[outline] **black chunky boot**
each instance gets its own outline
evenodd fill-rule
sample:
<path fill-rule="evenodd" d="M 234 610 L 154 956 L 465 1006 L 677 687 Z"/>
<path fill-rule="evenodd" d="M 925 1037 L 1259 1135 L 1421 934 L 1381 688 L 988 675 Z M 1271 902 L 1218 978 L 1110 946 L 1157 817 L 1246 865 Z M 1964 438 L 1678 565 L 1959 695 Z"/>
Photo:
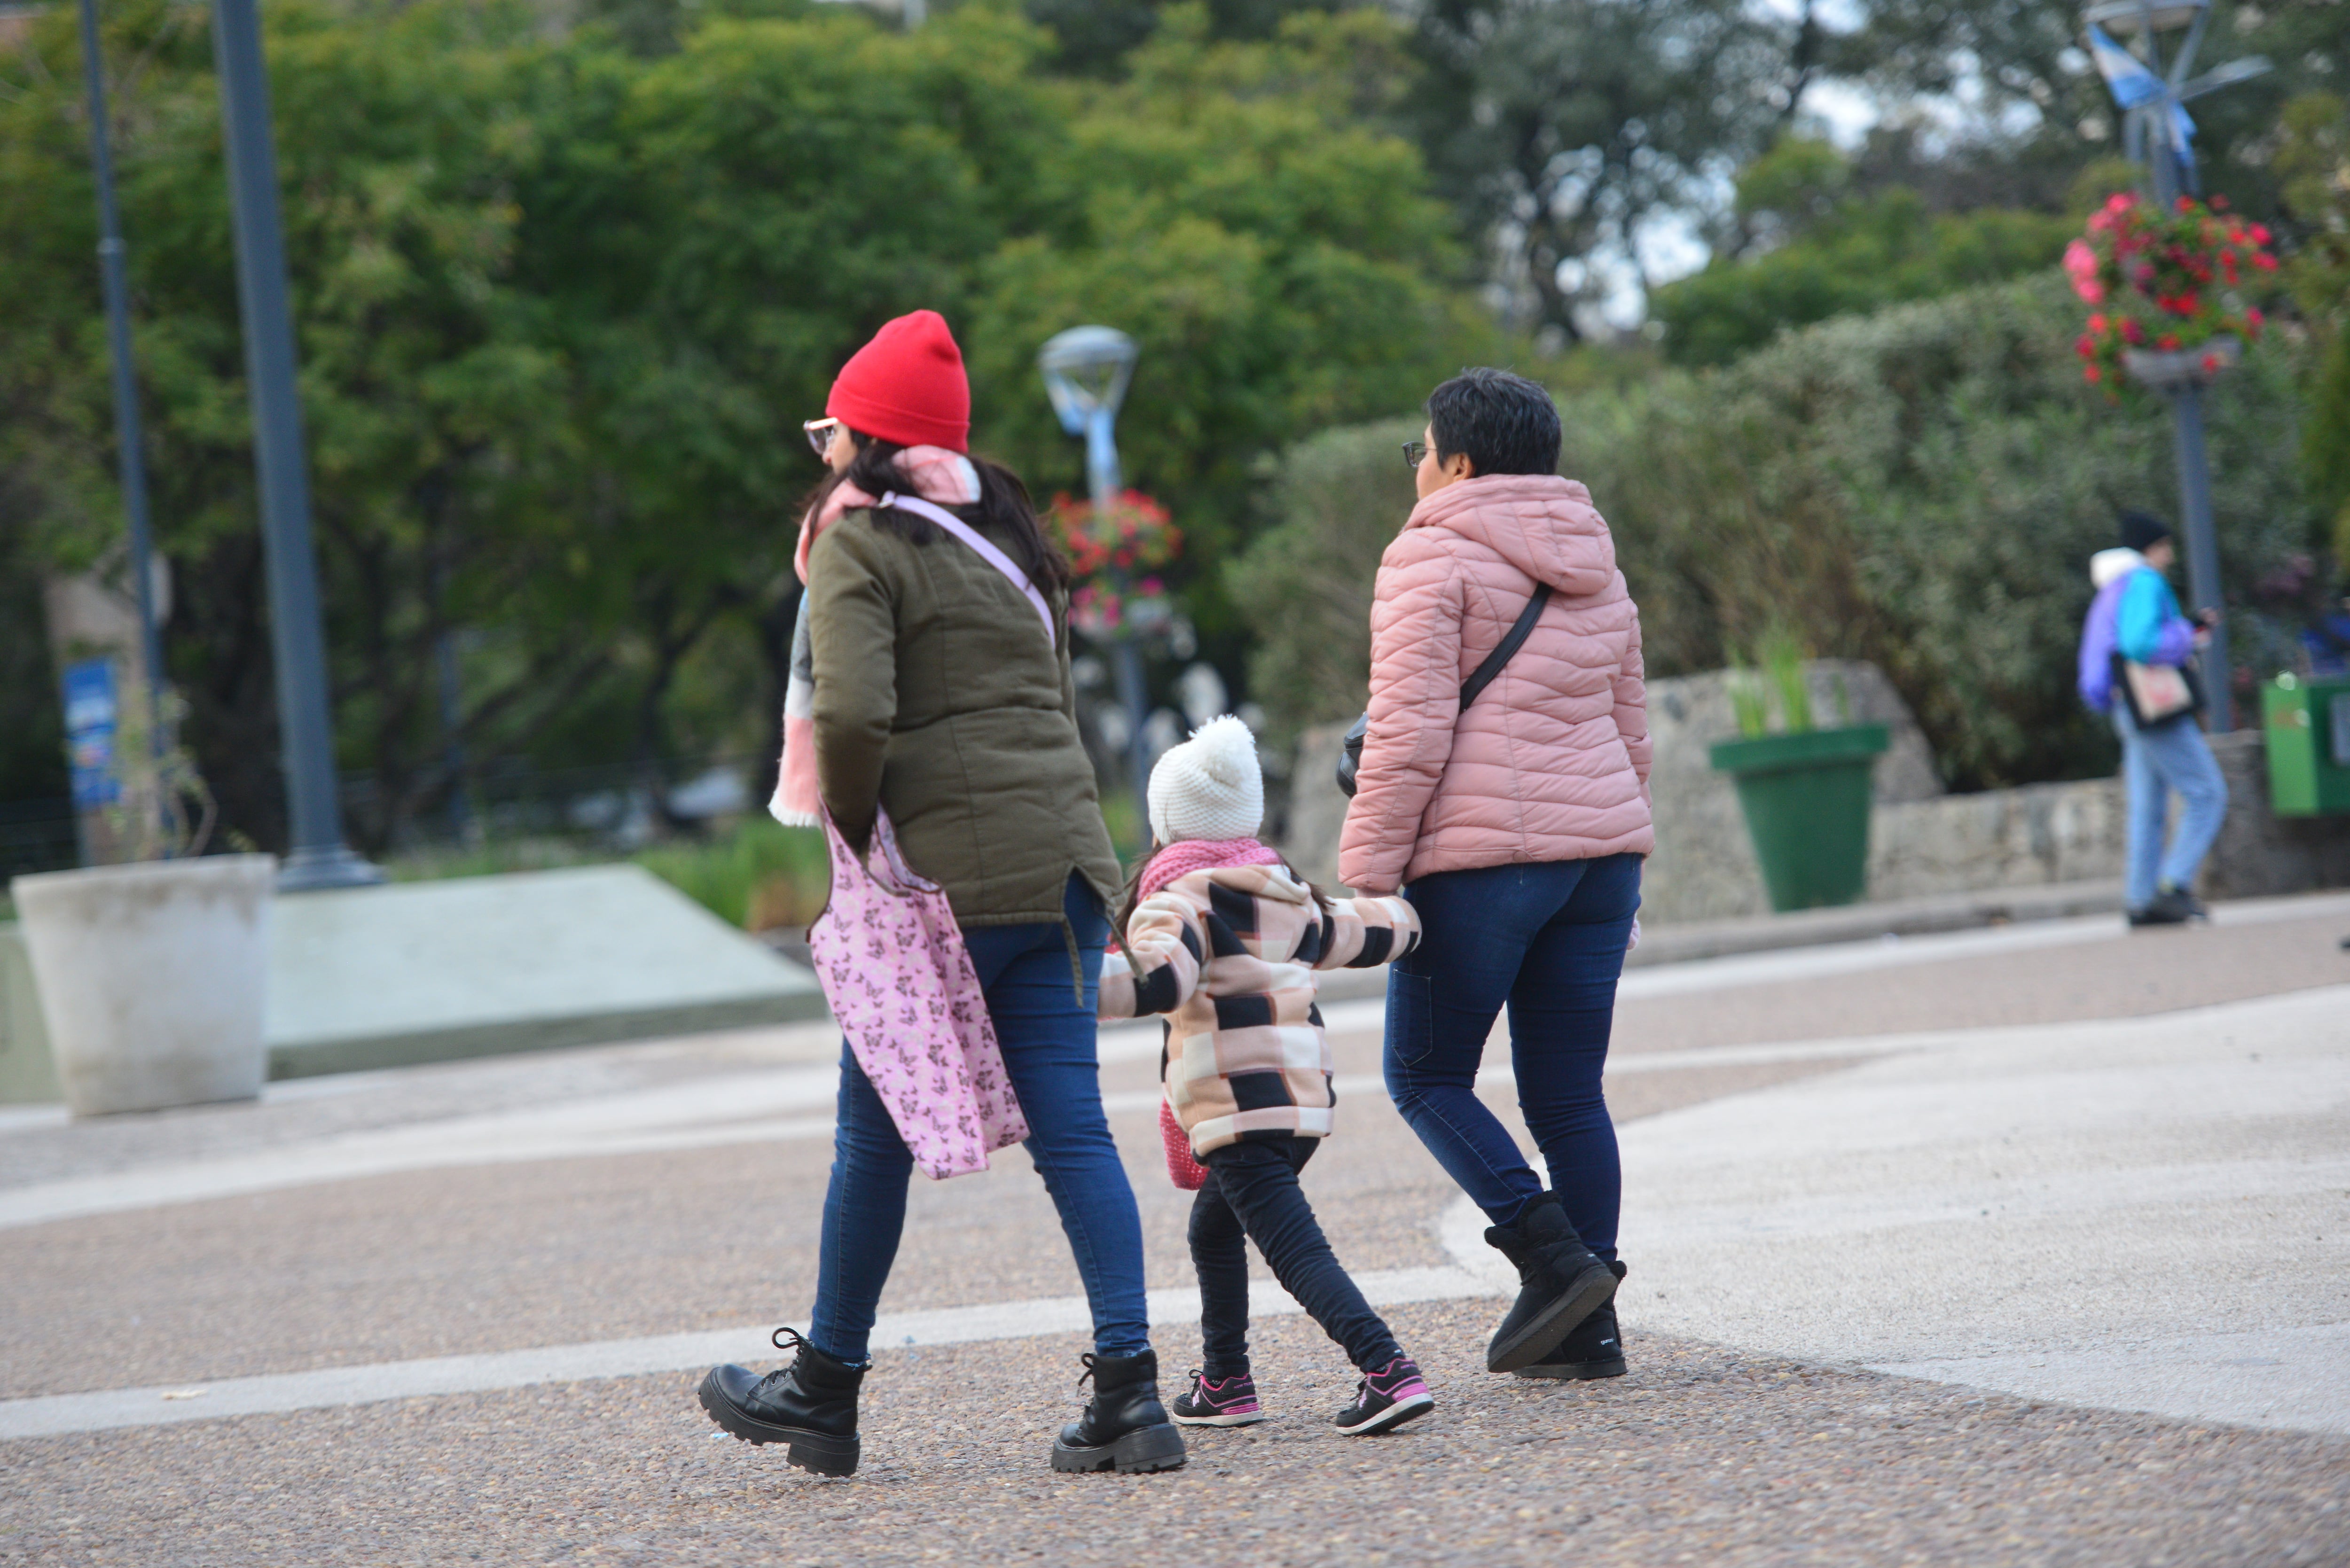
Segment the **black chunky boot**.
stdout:
<path fill-rule="evenodd" d="M 796 1348 L 796 1357 L 790 1366 L 762 1376 L 732 1363 L 713 1368 L 699 1386 L 699 1402 L 715 1423 L 740 1439 L 757 1445 L 785 1443 L 787 1462 L 821 1476 L 844 1477 L 855 1473 L 860 1458 L 857 1403 L 866 1367 L 849 1366 L 819 1351 L 791 1328 L 777 1328 L 773 1337 L 777 1349 Z"/>
<path fill-rule="evenodd" d="M 1545 1360 L 1517 1371 L 1518 1377 L 1559 1380 L 1588 1380 L 1625 1376 L 1627 1369 L 1616 1312 L 1611 1299 L 1577 1325 Z M 1620 1284 L 1627 1273 L 1627 1266 L 1618 1260 L 1606 1264 Z"/>
<path fill-rule="evenodd" d="M 1519 1296 L 1489 1345 L 1488 1367 L 1493 1374 L 1513 1372 L 1543 1361 L 1575 1326 L 1613 1298 L 1617 1277 L 1577 1238 L 1554 1192 L 1544 1192 L 1528 1204 L 1514 1225 L 1488 1228 L 1484 1238 L 1517 1267 L 1523 1283 Z"/>
<path fill-rule="evenodd" d="M 1054 1448 L 1051 1465 L 1058 1472 L 1092 1472 L 1111 1469 L 1123 1473 L 1160 1471 L 1182 1467 L 1187 1458 L 1183 1440 L 1162 1407 L 1158 1391 L 1156 1352 L 1146 1350 L 1132 1356 L 1083 1355 L 1083 1360 L 1095 1390 L 1082 1417 L 1065 1427 Z"/>

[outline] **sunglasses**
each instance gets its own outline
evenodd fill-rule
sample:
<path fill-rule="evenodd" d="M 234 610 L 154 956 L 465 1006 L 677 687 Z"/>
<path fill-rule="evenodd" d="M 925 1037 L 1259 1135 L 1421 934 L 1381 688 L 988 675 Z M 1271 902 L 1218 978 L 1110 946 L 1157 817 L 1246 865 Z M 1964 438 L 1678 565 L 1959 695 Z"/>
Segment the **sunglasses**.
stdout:
<path fill-rule="evenodd" d="M 836 434 L 842 427 L 838 418 L 827 418 L 804 421 L 803 430 L 813 450 L 819 458 L 825 457 Z"/>
<path fill-rule="evenodd" d="M 1422 441 L 1411 441 L 1401 443 L 1408 467 L 1416 471 L 1428 455 L 1428 445 Z"/>

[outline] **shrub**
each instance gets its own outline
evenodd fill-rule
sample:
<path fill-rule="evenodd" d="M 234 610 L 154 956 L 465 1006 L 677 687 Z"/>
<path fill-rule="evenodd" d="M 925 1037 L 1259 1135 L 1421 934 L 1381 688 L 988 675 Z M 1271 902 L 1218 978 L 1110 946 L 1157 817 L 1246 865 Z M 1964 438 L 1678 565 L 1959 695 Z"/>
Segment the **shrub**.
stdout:
<path fill-rule="evenodd" d="M 1822 656 L 1866 659 L 1883 667 L 1920 718 L 1946 779 L 1966 789 L 2082 775 L 2110 764 L 2111 742 L 2073 694 L 2075 639 L 2089 596 L 2087 556 L 2113 541 L 2116 509 L 2131 505 L 2175 515 L 2174 448 L 2168 419 L 2116 410 L 2081 381 L 2072 346 L 2077 307 L 2060 272 L 1807 327 L 1726 369 L 1564 399 L 1565 470 L 1585 481 L 1614 529 L 1619 560 L 1640 607 L 1648 669 L 1660 676 L 1718 668 L 1782 619 L 1802 628 Z M 1391 454 L 1417 421 L 1327 434 L 1292 451 L 1272 490 L 1278 520 L 1235 570 L 1234 587 L 1258 621 L 1257 696 L 1285 724 L 1349 716 L 1363 701 L 1368 657 L 1365 622 L 1378 550 L 1409 509 L 1409 473 Z M 2281 342 L 2206 395 L 2215 501 L 2239 665 L 2276 669 L 2290 641 L 2235 596 L 2313 545 L 2315 519 L 2300 489 L 2294 446 L 2296 354 Z"/>

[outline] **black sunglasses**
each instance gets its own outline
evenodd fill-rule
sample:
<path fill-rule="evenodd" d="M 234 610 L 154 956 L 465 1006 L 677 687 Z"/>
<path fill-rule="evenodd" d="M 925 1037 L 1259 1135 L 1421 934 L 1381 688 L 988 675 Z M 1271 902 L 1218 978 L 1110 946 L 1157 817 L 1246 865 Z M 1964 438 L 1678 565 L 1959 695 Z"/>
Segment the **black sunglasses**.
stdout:
<path fill-rule="evenodd" d="M 1422 441 L 1410 441 L 1402 443 L 1402 449 L 1409 468 L 1416 470 L 1428 455 L 1428 445 Z"/>

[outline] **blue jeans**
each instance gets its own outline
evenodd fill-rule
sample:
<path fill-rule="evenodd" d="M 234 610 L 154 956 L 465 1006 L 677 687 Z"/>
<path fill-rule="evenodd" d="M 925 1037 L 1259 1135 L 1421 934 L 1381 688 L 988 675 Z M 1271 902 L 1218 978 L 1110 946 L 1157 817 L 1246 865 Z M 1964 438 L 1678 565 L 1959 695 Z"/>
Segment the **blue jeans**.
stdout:
<path fill-rule="evenodd" d="M 1234 1143 L 1211 1151 L 1201 1160 L 1208 1173 L 1191 1209 L 1188 1238 L 1201 1287 L 1203 1375 L 1217 1381 L 1251 1372 L 1247 1343 L 1249 1281 L 1245 1241 L 1253 1239 L 1283 1287 L 1303 1305 L 1360 1372 L 1379 1372 L 1400 1353 L 1393 1335 L 1336 1260 L 1298 1182 L 1299 1174 L 1322 1140 L 1292 1137 Z"/>
<path fill-rule="evenodd" d="M 1639 896 L 1642 857 L 1625 854 L 1592 859 L 1497 867 L 1426 876 L 1405 889 L 1424 928 L 1419 946 L 1390 969 L 1384 1075 L 1398 1110 L 1454 1180 L 1496 1225 L 1512 1224 L 1544 1187 L 1507 1131 L 1473 1092 L 1482 1050 L 1502 1005 L 1508 1004 L 1519 1103 L 1568 1219 L 1586 1244 L 1606 1260 L 1615 1256 L 1621 1183 L 1617 1140 L 1601 1086 L 1617 988 Z"/>
<path fill-rule="evenodd" d="M 2116 699 L 2113 712 L 2113 724 L 2123 743 L 2127 804 L 2126 878 L 2126 904 L 2132 911 L 2147 908 L 2163 884 L 2190 890 L 2202 861 L 2222 827 L 2228 800 L 2226 782 L 2198 723 L 2191 717 L 2147 731 L 2137 730 L 2124 702 Z M 2183 809 L 2167 855 L 2162 845 L 2169 791 L 2181 795 Z"/>
<path fill-rule="evenodd" d="M 1106 1120 L 1098 1083 L 1095 1010 L 1107 925 L 1100 899 L 1081 878 L 1072 876 L 1064 909 L 1076 944 L 1075 969 L 1068 932 L 1058 923 L 979 927 L 964 931 L 1017 1099 L 1032 1131 L 1025 1147 L 1057 1208 L 1091 1308 L 1098 1354 L 1127 1356 L 1149 1348 L 1142 1238 L 1135 1199 Z M 821 1351 L 842 1361 L 861 1365 L 903 1227 L 912 1158 L 877 1094 L 844 1044 L 837 1114 L 836 1155 L 823 1211 L 816 1301 L 807 1338 Z"/>

